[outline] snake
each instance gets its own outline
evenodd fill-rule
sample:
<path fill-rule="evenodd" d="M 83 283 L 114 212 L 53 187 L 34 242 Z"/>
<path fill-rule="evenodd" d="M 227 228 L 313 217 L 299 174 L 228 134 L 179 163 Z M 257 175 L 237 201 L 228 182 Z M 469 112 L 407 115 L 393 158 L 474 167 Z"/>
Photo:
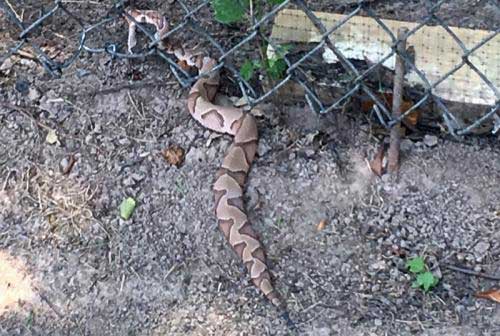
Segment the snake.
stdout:
<path fill-rule="evenodd" d="M 138 24 L 150 24 L 156 28 L 155 37 L 159 42 L 158 47 L 177 58 L 178 64 L 184 68 L 196 68 L 200 75 L 190 89 L 187 99 L 187 108 L 191 116 L 204 127 L 216 132 L 233 136 L 233 141 L 227 150 L 222 163 L 216 174 L 213 190 L 215 205 L 215 214 L 220 230 L 229 244 L 244 264 L 255 287 L 275 306 L 282 310 L 284 309 L 284 301 L 274 287 L 268 265 L 264 248 L 250 222 L 246 211 L 243 197 L 246 180 L 257 150 L 258 140 L 258 134 L 257 123 L 254 116 L 240 108 L 216 105 L 214 99 L 217 93 L 220 81 L 220 73 L 217 67 L 217 60 L 194 49 L 186 49 L 177 43 L 170 42 L 164 37 L 168 30 L 167 19 L 156 10 L 144 10 L 130 9 L 124 16 L 128 24 L 128 50 L 130 54 L 137 43 L 136 36 L 136 29 Z"/>

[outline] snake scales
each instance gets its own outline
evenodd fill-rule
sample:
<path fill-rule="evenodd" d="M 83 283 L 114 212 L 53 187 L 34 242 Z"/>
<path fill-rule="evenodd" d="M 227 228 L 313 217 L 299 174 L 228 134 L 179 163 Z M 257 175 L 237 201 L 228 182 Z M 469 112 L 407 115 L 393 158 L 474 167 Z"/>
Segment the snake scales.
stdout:
<path fill-rule="evenodd" d="M 169 53 L 174 55 L 182 66 L 196 67 L 200 73 L 209 73 L 208 76 L 200 77 L 191 88 L 187 100 L 188 113 L 203 126 L 217 132 L 232 135 L 234 140 L 232 144 L 227 151 L 220 169 L 218 170 L 213 188 L 215 203 L 215 213 L 220 229 L 233 249 L 242 260 L 246 267 L 255 286 L 278 308 L 283 309 L 284 305 L 273 285 L 266 261 L 264 249 L 250 223 L 244 208 L 243 191 L 246 179 L 257 149 L 258 135 L 256 121 L 252 115 L 244 113 L 241 109 L 217 105 L 213 103 L 219 84 L 219 72 L 213 70 L 217 63 L 215 59 L 208 57 L 196 52 L 188 50 L 163 40 L 160 47 Z M 157 10 L 129 10 L 126 17 L 129 27 L 128 47 L 130 53 L 137 42 L 135 35 L 137 23 L 147 23 L 155 26 L 157 39 L 163 37 L 168 30 L 166 19 Z"/>

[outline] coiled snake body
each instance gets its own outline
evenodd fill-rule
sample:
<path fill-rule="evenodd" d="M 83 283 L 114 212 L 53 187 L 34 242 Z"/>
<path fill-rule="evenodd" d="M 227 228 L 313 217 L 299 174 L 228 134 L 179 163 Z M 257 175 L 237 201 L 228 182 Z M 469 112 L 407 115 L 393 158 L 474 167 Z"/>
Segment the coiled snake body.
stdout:
<path fill-rule="evenodd" d="M 219 84 L 219 72 L 213 70 L 217 63 L 212 58 L 163 42 L 162 46 L 167 52 L 172 54 L 183 64 L 198 68 L 200 73 L 210 73 L 205 77 L 200 77 L 191 88 L 187 101 L 188 111 L 203 126 L 214 131 L 234 136 L 234 141 L 227 151 L 220 169 L 218 170 L 213 188 L 215 199 L 215 214 L 217 218 L 219 227 L 229 243 L 245 265 L 255 286 L 277 307 L 284 308 L 284 304 L 272 284 L 263 247 L 251 225 L 244 208 L 243 191 L 246 179 L 257 149 L 258 135 L 257 126 L 254 117 L 237 108 L 220 106 L 213 103 Z M 129 34 L 128 45 L 130 53 L 136 44 L 135 32 L 137 23 L 146 23 L 154 25 L 157 29 L 156 37 L 163 37 L 168 29 L 165 18 L 156 11 L 146 10 L 130 10 L 126 16 L 129 26 Z"/>

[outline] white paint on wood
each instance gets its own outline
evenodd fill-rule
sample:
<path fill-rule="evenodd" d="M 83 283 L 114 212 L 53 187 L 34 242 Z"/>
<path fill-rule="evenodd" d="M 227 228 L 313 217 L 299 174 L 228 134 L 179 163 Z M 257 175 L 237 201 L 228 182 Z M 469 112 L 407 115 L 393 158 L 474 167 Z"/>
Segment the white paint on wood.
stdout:
<path fill-rule="evenodd" d="M 431 84 L 435 83 L 462 61 L 463 50 L 446 30 L 439 26 L 423 26 L 410 37 L 407 42 L 408 47 L 413 46 L 415 50 L 415 65 L 425 76 Z M 367 60 L 373 63 L 377 63 L 390 53 L 393 42 L 389 34 L 372 18 L 359 16 L 354 16 L 329 36 L 335 46 L 347 59 Z M 447 100 L 458 102 L 483 105 L 494 105 L 500 98 L 496 96 L 494 92 L 469 65 L 464 65 L 436 87 L 432 92 L 436 95 Z M 286 9 L 278 13 L 273 28 L 271 37 L 279 43 L 299 42 L 308 43 L 321 41 L 321 34 L 303 12 L 299 10 Z M 470 62 L 490 80 L 498 91 L 500 87 L 500 34 L 498 34 L 468 57 Z M 495 32 L 452 27 L 450 28 L 464 44 L 466 48 L 472 48 Z M 333 27 L 336 23 L 345 18 L 345 15 L 317 12 L 316 15 L 320 18 L 327 29 Z M 417 23 L 392 20 L 382 20 L 396 37 L 399 28 L 403 26 L 413 30 Z M 409 72 L 405 78 L 411 85 L 424 84 L 421 78 L 414 72 Z M 332 51 L 325 47 L 323 55 L 326 62 L 333 63 L 338 61 Z M 393 55 L 383 63 L 387 68 L 394 69 L 395 58 Z"/>

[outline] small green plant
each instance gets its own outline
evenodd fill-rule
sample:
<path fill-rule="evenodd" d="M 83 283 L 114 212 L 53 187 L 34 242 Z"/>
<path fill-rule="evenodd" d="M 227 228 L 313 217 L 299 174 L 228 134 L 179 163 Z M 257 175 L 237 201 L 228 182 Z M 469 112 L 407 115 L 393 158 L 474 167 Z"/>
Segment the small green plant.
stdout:
<path fill-rule="evenodd" d="M 246 60 L 240 69 L 240 73 L 243 78 L 248 81 L 254 76 L 255 70 L 262 69 L 266 72 L 269 78 L 273 80 L 278 80 L 284 77 L 287 69 L 287 64 L 284 59 L 284 57 L 289 50 L 291 49 L 291 45 L 283 45 L 276 48 L 278 49 L 272 57 L 268 58 L 264 58 L 264 61 L 256 60 Z"/>
<path fill-rule="evenodd" d="M 415 257 L 411 259 L 406 263 L 406 267 L 408 268 L 410 272 L 414 274 L 416 278 L 412 284 L 412 288 L 422 288 L 424 292 L 428 292 L 432 288 L 436 286 L 439 280 L 433 273 L 429 271 L 429 267 L 426 264 L 423 258 L 419 256 L 420 257 Z"/>
<path fill-rule="evenodd" d="M 222 23 L 229 24 L 237 22 L 242 21 L 245 15 L 250 9 L 251 6 L 253 10 L 256 13 L 262 4 L 266 2 L 272 5 L 277 5 L 283 3 L 285 0 L 219 0 L 211 0 L 211 4 L 214 10 L 216 20 Z"/>
<path fill-rule="evenodd" d="M 241 75 L 246 81 L 250 80 L 253 76 L 255 71 L 256 70 L 262 67 L 262 63 L 258 60 L 246 60 L 244 64 L 242 66 L 240 70 Z"/>
<path fill-rule="evenodd" d="M 214 10 L 216 20 L 225 24 L 230 24 L 243 21 L 245 14 L 251 10 L 252 15 L 258 15 L 261 11 L 262 6 L 267 2 L 272 5 L 277 5 L 282 3 L 286 0 L 212 0 L 211 4 Z M 267 46 L 263 44 L 260 49 L 261 60 L 247 60 L 240 69 L 240 73 L 243 79 L 247 81 L 253 78 L 256 70 L 264 70 L 270 79 L 274 80 L 278 80 L 284 77 L 287 67 L 284 57 L 290 48 L 289 46 L 279 46 L 273 56 L 269 58 L 266 55 L 265 50 Z"/>
<path fill-rule="evenodd" d="M 250 4 L 250 0 L 212 0 L 211 2 L 213 9 L 214 7 L 216 21 L 217 20 L 222 23 L 229 24 L 240 21 L 242 20 Z"/>

